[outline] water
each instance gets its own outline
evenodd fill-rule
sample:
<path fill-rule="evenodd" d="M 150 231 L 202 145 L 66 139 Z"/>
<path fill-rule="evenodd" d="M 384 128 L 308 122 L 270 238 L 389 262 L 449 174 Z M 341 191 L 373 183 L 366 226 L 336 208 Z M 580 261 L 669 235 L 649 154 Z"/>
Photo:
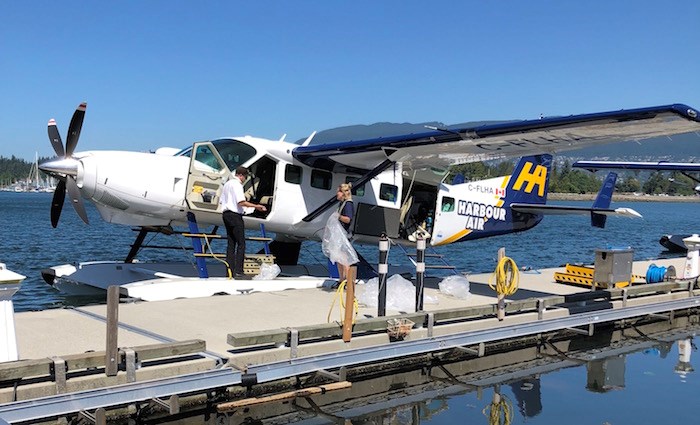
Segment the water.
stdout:
<path fill-rule="evenodd" d="M 679 345 L 672 339 L 670 343 L 660 341 L 630 354 L 614 357 L 605 364 L 586 364 L 529 376 L 518 382 L 504 382 L 497 388 L 507 399 L 513 412 L 512 424 L 607 424 L 697 423 L 696 395 L 700 389 L 700 384 L 695 371 L 682 375 L 675 371 L 679 366 Z M 586 217 L 549 216 L 534 229 L 526 232 L 448 246 L 437 249 L 462 271 L 478 272 L 493 271 L 498 248 L 506 246 L 507 254 L 521 266 L 537 269 L 567 263 L 593 263 L 596 248 L 633 247 L 636 260 L 657 258 L 666 253 L 657 241 L 662 234 L 698 232 L 698 203 L 625 203 L 615 205 L 633 207 L 645 217 L 640 220 L 609 217 L 606 229 L 591 228 Z M 14 299 L 16 311 L 40 310 L 80 304 L 86 301 L 67 298 L 45 284 L 40 275 L 41 268 L 75 261 L 119 260 L 125 257 L 136 233 L 128 227 L 103 223 L 93 205 L 86 205 L 91 225 L 84 225 L 69 206 L 65 206 L 58 229 L 52 229 L 48 218 L 52 194 L 0 192 L 0 217 L 5 225 L 0 258 L 10 269 L 28 276 Z M 352 423 L 428 423 L 432 425 L 458 423 L 490 423 L 482 410 L 490 404 L 495 387 L 487 386 L 481 395 L 471 390 L 414 396 L 398 395 L 391 408 L 351 415 Z M 622 376 L 623 384 L 608 392 L 592 391 L 587 385 L 592 369 L 597 367 L 619 381 Z M 152 250 L 138 255 L 143 260 L 192 260 L 185 251 L 162 251 Z M 301 262 L 325 261 L 318 244 L 310 244 L 302 249 Z M 204 420 L 194 419 L 186 423 L 248 423 L 244 417 L 228 417 L 225 421 L 213 415 Z M 187 241 L 159 236 L 150 243 L 186 246 Z M 372 263 L 378 261 L 375 247 L 359 247 L 360 252 Z M 395 248 L 390 251 L 390 263 L 407 263 L 407 259 Z M 304 423 L 334 423 L 331 419 L 316 416 Z M 531 399 L 522 401 L 526 392 Z M 583 206 L 587 203 L 566 202 Z"/>
<path fill-rule="evenodd" d="M 462 272 L 489 272 L 495 268 L 498 247 L 506 247 L 506 254 L 517 262 L 518 266 L 535 269 L 557 266 L 567 263 L 593 263 L 596 249 L 606 248 L 633 247 L 635 260 L 651 259 L 666 255 L 664 248 L 657 242 L 662 234 L 699 232 L 697 203 L 678 203 L 624 202 L 613 206 L 629 206 L 641 213 L 644 219 L 609 217 L 606 229 L 592 228 L 586 216 L 548 216 L 537 226 L 529 231 L 440 247 L 436 250 L 443 255 Z M 84 303 L 88 300 L 67 298 L 45 283 L 40 274 L 41 269 L 50 266 L 81 261 L 124 260 L 137 233 L 129 227 L 104 223 L 91 203 L 86 206 L 91 225 L 85 225 L 66 202 L 57 230 L 51 227 L 49 216 L 52 194 L 0 192 L 0 217 L 5 224 L 0 261 L 6 263 L 8 268 L 27 277 L 14 299 L 16 311 L 40 310 Z M 184 250 L 190 240 L 159 235 L 145 241 L 157 245 L 183 246 L 183 250 L 142 250 L 138 257 L 143 261 L 155 260 L 192 261 L 192 256 Z M 326 263 L 318 243 L 305 243 L 300 256 L 303 263 Z M 376 264 L 379 258 L 376 247 L 364 246 L 357 249 L 371 263 Z M 398 248 L 392 248 L 388 260 L 393 264 L 407 264 L 408 260 Z M 567 204 L 586 205 L 586 202 L 567 202 Z M 260 248 L 251 243 L 250 253 Z"/>

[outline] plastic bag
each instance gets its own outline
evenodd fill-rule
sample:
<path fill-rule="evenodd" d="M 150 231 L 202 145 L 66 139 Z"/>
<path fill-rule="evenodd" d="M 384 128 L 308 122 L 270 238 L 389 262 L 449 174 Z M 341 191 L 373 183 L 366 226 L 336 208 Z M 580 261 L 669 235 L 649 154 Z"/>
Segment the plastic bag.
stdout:
<path fill-rule="evenodd" d="M 337 263 L 348 266 L 360 262 L 355 250 L 348 239 L 346 230 L 343 227 L 339 220 L 339 212 L 334 212 L 329 218 L 325 227 L 322 242 L 322 251 L 333 263 Z"/>
<path fill-rule="evenodd" d="M 260 266 L 260 273 L 252 278 L 255 280 L 273 280 L 279 275 L 281 271 L 280 267 L 276 264 L 272 264 L 262 263 Z"/>
<path fill-rule="evenodd" d="M 387 288 L 387 293 L 386 308 L 389 310 L 409 312 L 415 311 L 415 303 L 416 289 L 412 282 L 404 279 L 401 275 L 397 274 L 389 277 L 386 282 Z M 364 285 L 356 287 L 356 296 L 358 303 L 370 308 L 378 306 L 378 278 L 372 278 Z M 432 297 L 424 294 L 424 304 L 438 304 L 437 297 Z"/>
<path fill-rule="evenodd" d="M 449 276 L 442 280 L 438 285 L 439 289 L 441 293 L 455 297 L 461 299 L 467 299 L 470 294 L 469 290 L 470 290 L 469 282 L 467 278 L 463 276 L 453 275 L 454 276 Z"/>

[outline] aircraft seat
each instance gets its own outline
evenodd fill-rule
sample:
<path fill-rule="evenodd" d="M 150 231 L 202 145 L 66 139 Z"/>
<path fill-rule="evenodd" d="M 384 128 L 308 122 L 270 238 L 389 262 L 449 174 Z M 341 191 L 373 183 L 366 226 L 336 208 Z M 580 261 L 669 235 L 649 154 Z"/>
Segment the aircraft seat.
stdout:
<path fill-rule="evenodd" d="M 247 201 L 251 201 L 254 197 L 257 192 L 258 187 L 260 182 L 260 177 L 255 177 L 247 180 L 243 183 L 244 189 L 244 195 Z"/>
<path fill-rule="evenodd" d="M 274 196 L 270 195 L 269 196 L 265 196 L 261 197 L 260 202 L 260 204 L 267 206 L 269 208 L 272 204 Z"/>

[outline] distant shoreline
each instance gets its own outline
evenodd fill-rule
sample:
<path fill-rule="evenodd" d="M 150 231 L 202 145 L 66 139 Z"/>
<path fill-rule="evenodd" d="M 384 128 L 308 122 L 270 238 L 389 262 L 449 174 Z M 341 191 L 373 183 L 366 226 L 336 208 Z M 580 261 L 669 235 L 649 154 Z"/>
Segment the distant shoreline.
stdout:
<path fill-rule="evenodd" d="M 657 195 L 648 195 L 644 194 L 640 195 L 636 195 L 633 193 L 613 193 L 613 201 L 638 202 L 700 202 L 700 196 L 679 196 Z M 596 194 L 555 193 L 548 193 L 548 200 L 563 201 L 594 201 Z"/>

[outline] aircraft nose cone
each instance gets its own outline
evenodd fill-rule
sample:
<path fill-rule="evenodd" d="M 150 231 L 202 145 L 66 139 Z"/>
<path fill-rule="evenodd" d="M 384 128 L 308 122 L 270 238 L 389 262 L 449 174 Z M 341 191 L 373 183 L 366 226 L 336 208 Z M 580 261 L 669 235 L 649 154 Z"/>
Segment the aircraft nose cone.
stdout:
<path fill-rule="evenodd" d="M 66 175 L 77 176 L 79 164 L 78 161 L 72 158 L 63 158 L 48 161 L 43 163 L 39 165 L 39 169 L 53 176 L 60 175 Z"/>

